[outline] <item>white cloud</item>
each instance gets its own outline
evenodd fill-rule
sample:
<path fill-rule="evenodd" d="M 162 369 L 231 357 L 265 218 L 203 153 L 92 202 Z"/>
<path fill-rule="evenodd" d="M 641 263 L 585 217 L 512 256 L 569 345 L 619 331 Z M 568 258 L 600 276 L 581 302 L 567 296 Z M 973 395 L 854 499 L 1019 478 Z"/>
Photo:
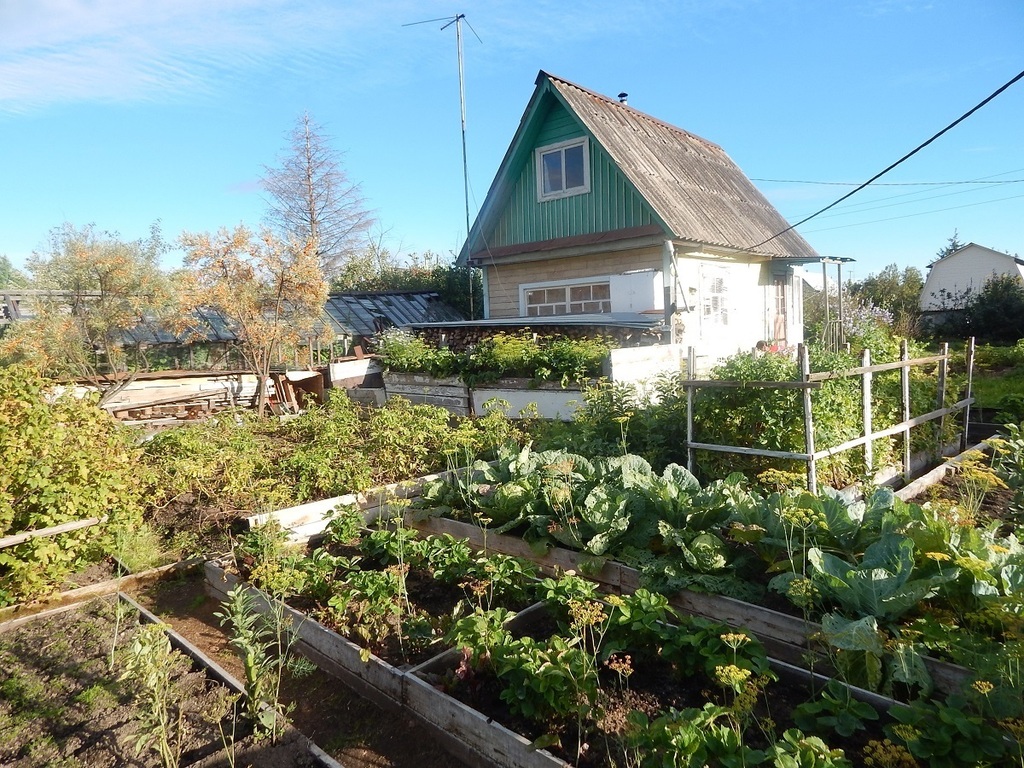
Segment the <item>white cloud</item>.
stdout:
<path fill-rule="evenodd" d="M 267 67 L 302 68 L 314 65 L 320 53 L 336 46 L 344 50 L 347 34 L 362 21 L 361 14 L 325 0 L 297 3 L 280 0 L 100 0 L 4 0 L 0 12 L 0 112 L 25 112 L 68 101 L 119 101 L 164 100 L 207 94 L 215 89 L 218 80 Z"/>

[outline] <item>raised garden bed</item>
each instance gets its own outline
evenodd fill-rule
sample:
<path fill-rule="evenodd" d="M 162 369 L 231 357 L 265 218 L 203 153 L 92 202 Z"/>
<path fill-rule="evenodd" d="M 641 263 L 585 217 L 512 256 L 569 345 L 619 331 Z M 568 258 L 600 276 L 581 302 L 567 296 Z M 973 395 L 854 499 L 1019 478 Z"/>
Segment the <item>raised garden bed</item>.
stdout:
<path fill-rule="evenodd" d="M 418 680 L 410 683 L 410 667 L 402 668 L 389 663 L 296 610 L 285 606 L 285 617 L 292 621 L 298 635 L 298 651 L 356 691 L 386 709 L 408 712 L 423 724 L 459 758 L 473 765 L 524 766 L 562 765 L 530 749 L 528 741 L 486 722 L 463 706 L 442 701 L 439 692 Z M 204 567 L 208 584 L 214 598 L 224 599 L 229 591 L 239 584 L 239 579 L 213 562 Z M 255 597 L 257 609 L 270 610 L 272 598 L 251 587 L 247 590 Z M 467 733 L 476 733 L 481 723 L 485 726 L 482 734 L 468 738 Z"/>
<path fill-rule="evenodd" d="M 399 711 L 407 712 L 432 729 L 453 753 L 472 765 L 546 767 L 565 766 L 568 762 L 538 747 L 552 742 L 548 720 L 530 726 L 520 717 L 510 717 L 493 704 L 500 699 L 494 682 L 476 687 L 467 674 L 467 652 L 455 647 L 422 664 L 404 670 L 390 665 L 300 614 L 292 613 L 298 629 L 302 653 L 362 692 Z M 667 674 L 669 668 L 656 660 L 648 679 L 658 693 L 647 691 L 640 681 L 645 675 L 639 666 L 635 684 L 617 688 L 610 681 L 618 674 L 605 667 L 602 686 L 612 692 L 600 705 L 608 711 L 605 721 L 625 727 L 628 710 L 645 709 L 652 722 L 672 706 L 703 706 L 707 699 L 693 697 L 696 690 L 718 688 L 717 718 L 726 718 L 725 710 L 736 704 L 729 693 L 713 680 L 690 679 L 673 693 L 671 684 L 654 682 Z M 771 683 L 771 712 L 762 708 L 755 716 L 781 718 L 783 713 L 805 701 L 813 690 L 819 690 L 830 681 L 789 665 L 726 647 L 718 638 L 720 624 L 698 624 L 724 650 L 723 661 L 735 660 L 744 670 L 749 656 L 754 669 L 777 676 L 781 681 Z M 505 625 L 519 637 L 521 632 L 535 638 L 529 645 L 542 645 L 554 626 L 542 617 L 544 609 L 534 608 Z M 608 756 L 596 741 L 588 756 L 577 759 L 570 732 L 561 732 L 562 753 L 571 765 L 609 765 Z M 234 577 L 211 563 L 205 568 L 211 589 L 220 596 L 237 583 Z M 843 689 L 875 713 L 887 711 L 894 701 L 856 689 Z M 848 742 L 848 748 L 857 751 L 871 738 L 883 739 L 876 725 L 874 731 Z M 624 645 L 621 649 L 641 659 L 643 647 Z M 670 629 L 661 638 L 689 636 L 686 630 Z M 453 681 L 462 681 L 460 698 L 451 694 Z M 259 597 L 260 606 L 269 607 L 271 600 L 264 595 Z M 541 627 L 533 630 L 539 614 Z M 750 642 L 747 636 L 738 647 Z M 482 690 L 490 685 L 491 695 Z"/>

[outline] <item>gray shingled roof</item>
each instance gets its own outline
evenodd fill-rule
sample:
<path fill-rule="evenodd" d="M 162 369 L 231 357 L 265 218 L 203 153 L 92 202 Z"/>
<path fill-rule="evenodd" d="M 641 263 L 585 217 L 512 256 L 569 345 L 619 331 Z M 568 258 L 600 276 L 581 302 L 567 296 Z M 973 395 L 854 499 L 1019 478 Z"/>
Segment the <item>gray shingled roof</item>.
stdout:
<path fill-rule="evenodd" d="M 394 325 L 398 327 L 424 323 L 465 321 L 463 315 L 442 301 L 438 292 L 408 292 L 385 292 L 330 294 L 325 307 L 325 312 L 329 317 L 336 332 L 354 336 L 369 336 Z"/>
<path fill-rule="evenodd" d="M 542 72 L 565 102 L 672 231 L 673 236 L 678 239 L 783 258 L 818 259 L 818 253 L 793 229 L 763 245 L 758 244 L 787 228 L 789 224 L 719 146 L 621 103 L 549 74 Z"/>
<path fill-rule="evenodd" d="M 530 128 L 542 115 L 543 96 L 551 95 L 578 117 L 585 131 L 601 146 L 654 211 L 668 237 L 699 246 L 797 261 L 817 261 L 821 257 L 794 229 L 779 235 L 790 225 L 720 147 L 708 141 L 571 82 L 541 71 L 536 82 L 537 86 L 459 257 L 464 263 L 469 254 L 486 246 L 483 239 L 501 213 L 511 189 L 509 174 L 516 174 L 522 162 L 529 162 Z"/>
<path fill-rule="evenodd" d="M 346 293 L 330 294 L 324 308 L 324 317 L 336 335 L 346 335 L 350 337 L 370 336 L 388 327 L 437 322 L 456 322 L 466 320 L 461 313 L 443 302 L 436 291 L 391 291 L 387 292 Z M 218 312 L 206 306 L 193 310 L 194 323 L 191 332 L 199 341 L 234 342 L 236 336 L 228 320 Z M 60 293 L 41 291 L 7 291 L 0 294 L 0 327 L 15 320 L 34 317 L 30 303 L 23 303 L 24 297 L 37 293 Z M 155 321 L 149 320 L 124 333 L 125 343 L 138 342 L 147 345 L 175 343 L 183 340 L 161 328 Z"/>

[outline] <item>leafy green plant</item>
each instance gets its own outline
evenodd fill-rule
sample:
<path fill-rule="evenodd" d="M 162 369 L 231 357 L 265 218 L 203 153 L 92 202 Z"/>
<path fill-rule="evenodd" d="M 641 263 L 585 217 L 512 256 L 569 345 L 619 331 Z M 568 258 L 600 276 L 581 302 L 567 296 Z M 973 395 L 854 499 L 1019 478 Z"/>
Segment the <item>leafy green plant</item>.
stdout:
<path fill-rule="evenodd" d="M 142 526 L 142 499 L 150 476 L 139 464 L 139 452 L 132 431 L 120 425 L 91 400 L 54 392 L 54 385 L 23 365 L 0 367 L 0 507 L 0 537 L 95 518 L 101 523 L 50 537 L 37 537 L 0 551 L 0 605 L 41 597 L 59 586 L 72 572 L 113 552 L 116 534 Z"/>
<path fill-rule="evenodd" d="M 1010 423 L 1004 426 L 1005 433 L 989 441 L 993 449 L 993 468 L 1013 493 L 1009 511 L 1017 520 L 1024 519 L 1024 422 L 1017 424 Z"/>
<path fill-rule="evenodd" d="M 265 612 L 258 610 L 255 597 L 246 586 L 239 584 L 228 592 L 222 611 L 214 613 L 223 625 L 230 628 L 232 634 L 231 645 L 242 662 L 245 676 L 246 704 L 247 713 L 251 721 L 275 743 L 280 735 L 287 710 L 282 705 L 280 697 L 282 679 L 289 660 L 289 655 L 296 638 L 291 619 L 285 619 L 285 606 L 278 600 L 269 600 Z"/>
<path fill-rule="evenodd" d="M 759 765 L 764 761 L 764 752 L 746 746 L 730 721 L 729 709 L 708 703 L 701 709 L 671 710 L 653 719 L 638 710 L 628 714 L 628 728 L 625 739 L 628 748 L 632 750 L 641 768 L 697 768 L 701 766 L 716 765 L 731 768 Z"/>
<path fill-rule="evenodd" d="M 857 731 L 865 728 L 864 722 L 878 720 L 878 714 L 872 706 L 853 697 L 849 688 L 838 681 L 832 680 L 818 694 L 816 698 L 798 705 L 793 711 L 793 719 L 797 726 L 806 732 L 817 733 L 826 735 L 832 732 L 848 737 Z"/>
<path fill-rule="evenodd" d="M 439 377 L 450 376 L 457 362 L 454 354 L 450 349 L 433 347 L 415 335 L 399 329 L 388 329 L 380 334 L 377 339 L 377 353 L 386 369 L 398 372 L 423 373 Z"/>
<path fill-rule="evenodd" d="M 182 674 L 188 667 L 188 663 L 181 657 L 174 659 L 169 640 L 160 625 L 146 625 L 139 629 L 127 650 L 125 662 L 125 670 L 120 679 L 131 680 L 142 703 L 141 714 L 142 732 L 136 744 L 136 750 L 139 755 L 146 746 L 152 744 L 165 768 L 174 768 L 180 763 L 182 738 L 182 713 L 175 711 L 173 696 L 173 684 L 176 674 Z"/>
<path fill-rule="evenodd" d="M 240 536 L 235 545 L 233 553 L 236 565 L 242 573 L 258 588 L 278 596 L 295 594 L 301 591 L 304 585 L 304 574 L 299 565 L 302 559 L 301 547 L 290 543 L 290 533 L 272 519 L 264 524 L 251 529 Z"/>
<path fill-rule="evenodd" d="M 886 732 L 893 741 L 903 744 L 916 757 L 938 768 L 998 764 L 1007 752 L 1007 745 L 1000 730 L 979 715 L 969 713 L 965 709 L 948 703 L 919 700 L 907 706 L 897 706 L 891 709 L 889 714 L 897 723 L 886 727 Z"/>
<path fill-rule="evenodd" d="M 373 468 L 371 458 L 363 448 L 365 439 L 365 415 L 358 405 L 342 390 L 330 390 L 324 406 L 309 409 L 297 418 L 281 426 L 282 436 L 289 441 L 292 450 L 280 460 L 277 475 L 291 486 L 296 499 L 301 500 L 330 497 L 365 488 L 372 484 Z"/>
<path fill-rule="evenodd" d="M 822 594 L 822 602 L 839 606 L 846 614 L 858 617 L 874 617 L 883 621 L 892 621 L 908 612 L 924 599 L 935 594 L 940 585 L 956 577 L 956 569 L 949 569 L 945 572 L 922 573 L 915 577 L 915 545 L 911 538 L 894 533 L 884 533 L 877 541 L 868 546 L 858 563 L 853 564 L 815 548 L 808 550 L 808 557 L 812 570 L 812 579 Z"/>
<path fill-rule="evenodd" d="M 151 468 L 156 476 L 154 484 L 160 505 L 185 500 L 201 505 L 216 504 L 228 509 L 260 510 L 286 506 L 297 499 L 288 487 L 275 479 L 275 465 L 284 447 L 273 440 L 274 425 L 259 423 L 254 414 L 241 411 L 223 413 L 197 423 L 158 433 L 144 444 L 145 465 Z"/>
<path fill-rule="evenodd" d="M 367 658 L 370 651 L 382 647 L 388 637 L 395 635 L 405 610 L 403 583 L 399 567 L 393 566 L 380 571 L 353 570 L 347 573 L 342 581 L 334 587 L 334 593 L 328 601 L 330 621 L 344 634 L 351 635 L 367 647 Z"/>
<path fill-rule="evenodd" d="M 843 750 L 829 748 L 819 737 L 806 736 L 796 729 L 789 729 L 783 735 L 782 739 L 773 744 L 767 751 L 767 756 L 777 768 L 848 768 L 852 765 L 845 757 Z"/>
<path fill-rule="evenodd" d="M 585 650 L 556 635 L 543 643 L 527 636 L 510 643 L 494 646 L 491 651 L 495 670 L 504 683 L 501 697 L 513 713 L 541 721 L 553 718 L 560 719 L 587 714 L 596 700 L 598 687 L 596 670 Z"/>
<path fill-rule="evenodd" d="M 580 383 L 602 375 L 602 366 L 613 344 L 604 339 L 572 339 L 560 336 L 542 337 L 527 333 L 512 334 L 497 333 L 481 341 L 466 351 L 459 363 L 460 374 L 470 387 L 505 377 L 527 378 L 540 381 L 561 381 L 563 386 Z"/>
<path fill-rule="evenodd" d="M 229 704 L 227 695 L 215 701 L 209 711 L 189 711 L 183 702 L 189 698 L 183 687 L 191 665 L 190 660 L 178 651 L 173 651 L 163 625 L 148 624 L 138 627 L 123 655 L 123 670 L 119 680 L 127 685 L 139 703 L 141 732 L 136 743 L 136 750 L 139 755 L 148 745 L 156 751 L 164 768 L 176 768 L 180 762 L 183 744 L 189 732 L 200 722 L 219 722 L 227 712 Z"/>
<path fill-rule="evenodd" d="M 662 588 L 717 584 L 743 590 L 742 582 L 724 571 L 731 553 L 722 535 L 734 500 L 734 486 L 716 481 L 703 490 L 687 469 L 671 464 L 658 475 L 641 456 L 627 455 L 589 459 L 562 450 L 534 451 L 528 445 L 517 452 L 502 451 L 495 466 L 477 462 L 469 473 L 428 484 L 416 504 L 416 516 L 449 514 L 478 522 L 486 521 L 487 528 L 497 534 L 516 531 L 540 554 L 555 544 L 579 550 L 587 556 L 580 568 L 598 570 L 610 556 L 644 570 L 646 579 Z"/>
<path fill-rule="evenodd" d="M 392 329 L 381 334 L 378 345 L 378 352 L 386 369 L 398 372 L 419 373 L 440 377 L 458 375 L 471 387 L 506 377 L 528 378 L 538 381 L 560 381 L 564 387 L 601 376 L 603 363 L 613 344 L 604 338 L 574 339 L 559 336 L 541 337 L 526 332 L 515 334 L 500 332 L 483 339 L 457 355 L 448 348 L 433 347 L 418 337 L 406 332 Z"/>

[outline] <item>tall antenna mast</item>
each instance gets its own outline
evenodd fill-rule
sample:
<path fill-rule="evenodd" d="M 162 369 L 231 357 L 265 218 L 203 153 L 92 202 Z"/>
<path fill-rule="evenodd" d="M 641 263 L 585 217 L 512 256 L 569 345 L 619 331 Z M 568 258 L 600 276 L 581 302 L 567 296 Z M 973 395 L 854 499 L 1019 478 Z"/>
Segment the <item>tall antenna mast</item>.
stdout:
<path fill-rule="evenodd" d="M 408 26 L 442 21 L 447 22 L 439 29 L 443 31 L 454 24 L 456 28 L 461 126 L 461 136 L 463 171 L 466 234 L 467 250 L 469 245 L 470 223 L 470 215 L 467 148 L 466 137 L 466 111 L 465 98 L 462 24 L 464 20 L 479 41 L 479 36 L 469 23 L 464 14 L 459 13 L 452 17 L 447 17 L 422 21 L 403 25 Z M 473 280 L 472 269 L 470 266 L 470 284 L 469 288 L 470 314 L 474 314 Z"/>
<path fill-rule="evenodd" d="M 461 123 L 461 130 L 464 188 L 465 211 L 467 242 L 469 237 L 470 223 L 469 191 L 468 184 L 468 166 L 466 136 L 466 111 L 465 100 L 462 25 L 465 15 L 460 13 L 455 16 L 453 20 L 443 26 L 442 31 L 455 23 L 456 28 L 459 84 Z"/>

